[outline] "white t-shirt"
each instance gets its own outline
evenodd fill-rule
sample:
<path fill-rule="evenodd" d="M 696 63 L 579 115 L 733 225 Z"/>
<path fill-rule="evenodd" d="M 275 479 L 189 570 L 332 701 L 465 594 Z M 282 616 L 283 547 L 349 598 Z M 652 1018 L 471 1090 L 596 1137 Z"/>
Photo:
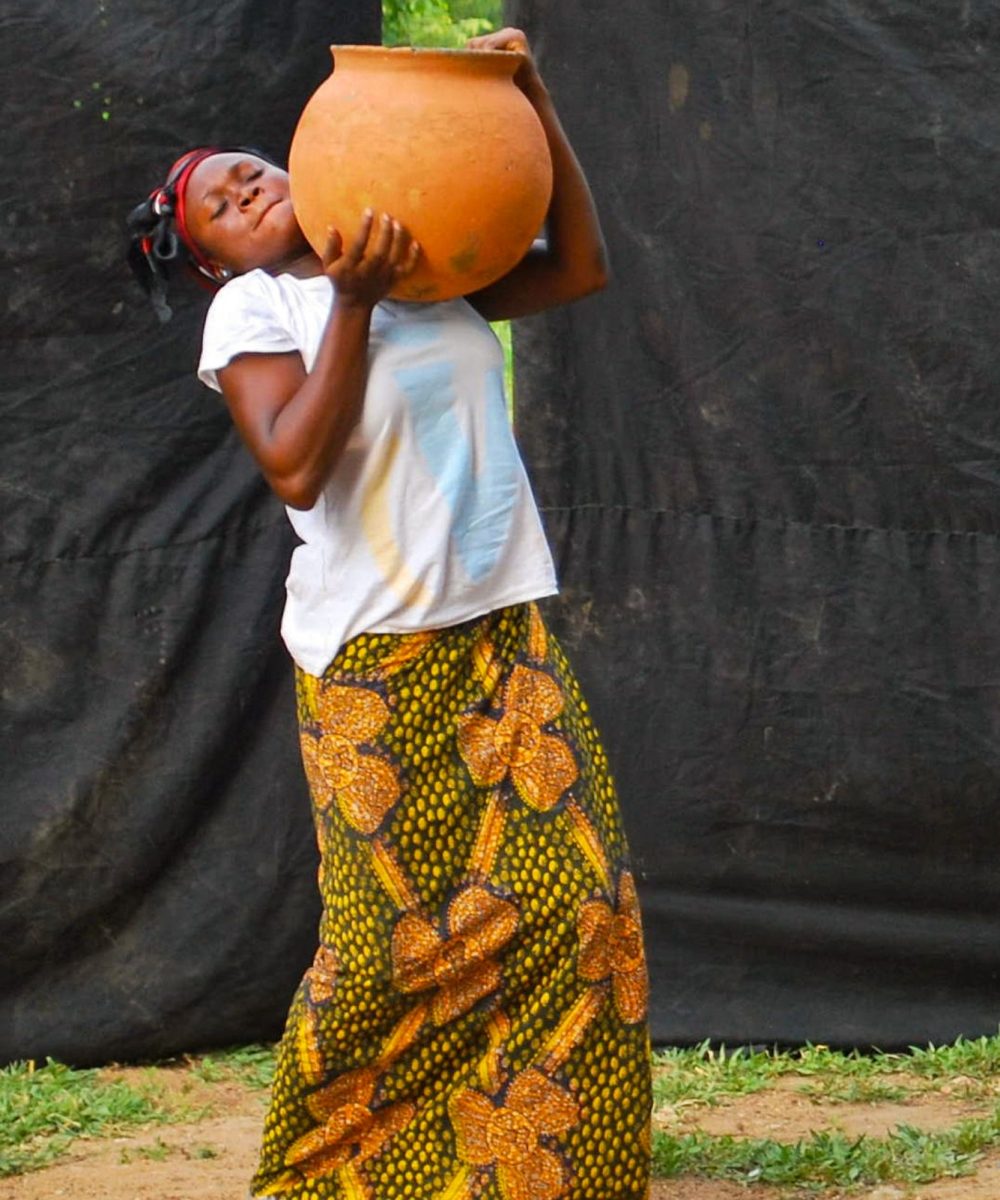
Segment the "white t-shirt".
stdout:
<path fill-rule="evenodd" d="M 346 641 L 362 632 L 409 632 L 453 625 L 500 607 L 553 594 L 557 589 L 552 559 L 507 416 L 504 394 L 502 349 L 488 325 L 464 299 L 435 304 L 384 301 L 375 308 L 370 331 L 368 380 L 362 415 L 314 508 L 286 511 L 303 544 L 293 551 L 281 634 L 294 660 L 308 673 L 320 676 Z M 312 369 L 332 303 L 333 287 L 325 275 L 304 279 L 254 270 L 227 283 L 214 298 L 205 323 L 199 378 L 218 391 L 217 371 L 241 353 L 300 352 L 307 371 Z"/>

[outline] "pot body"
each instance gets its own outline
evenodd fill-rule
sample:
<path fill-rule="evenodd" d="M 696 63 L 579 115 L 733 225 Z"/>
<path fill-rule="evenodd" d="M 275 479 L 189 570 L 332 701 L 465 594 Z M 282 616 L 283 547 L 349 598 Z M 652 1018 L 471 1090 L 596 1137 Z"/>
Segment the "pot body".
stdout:
<path fill-rule="evenodd" d="M 552 191 L 552 167 L 544 131 L 529 101 L 512 80 L 522 56 L 504 51 L 479 52 L 360 46 L 333 46 L 334 72 L 313 94 L 302 113 L 290 148 L 289 167 L 292 203 L 301 228 L 316 252 L 323 253 L 330 225 L 336 227 L 348 246 L 367 207 L 399 219 L 419 242 L 423 253 L 415 271 L 392 291 L 393 298 L 416 301 L 438 301 L 473 292 L 501 278 L 524 256 L 543 224 Z"/>

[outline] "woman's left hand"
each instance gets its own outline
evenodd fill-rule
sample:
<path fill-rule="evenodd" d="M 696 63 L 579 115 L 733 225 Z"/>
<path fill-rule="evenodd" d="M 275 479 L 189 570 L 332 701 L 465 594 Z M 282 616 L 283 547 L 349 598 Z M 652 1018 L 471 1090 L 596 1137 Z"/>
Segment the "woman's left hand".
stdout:
<path fill-rule="evenodd" d="M 515 83 L 523 90 L 527 91 L 531 85 L 541 83 L 535 62 L 530 49 L 527 37 L 523 31 L 512 27 L 507 27 L 500 30 L 470 39 L 466 47 L 471 50 L 489 50 L 512 51 L 521 54 L 525 60 L 518 68 L 514 76 Z"/>

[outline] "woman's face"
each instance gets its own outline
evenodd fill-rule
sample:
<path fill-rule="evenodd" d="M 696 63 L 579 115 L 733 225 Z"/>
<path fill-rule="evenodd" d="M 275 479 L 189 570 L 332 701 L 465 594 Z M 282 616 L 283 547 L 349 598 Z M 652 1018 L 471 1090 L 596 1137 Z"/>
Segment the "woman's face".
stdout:
<path fill-rule="evenodd" d="M 285 171 L 251 154 L 235 152 L 213 155 L 199 163 L 188 180 L 185 198 L 186 225 L 190 235 L 213 264 L 240 274 L 258 267 L 277 269 L 310 250 L 296 221 L 290 200 L 288 175 Z"/>

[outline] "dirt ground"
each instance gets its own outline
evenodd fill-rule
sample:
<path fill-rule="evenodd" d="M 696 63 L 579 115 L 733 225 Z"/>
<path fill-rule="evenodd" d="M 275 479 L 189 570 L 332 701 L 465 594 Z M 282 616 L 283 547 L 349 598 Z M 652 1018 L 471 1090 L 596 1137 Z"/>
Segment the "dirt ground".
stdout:
<path fill-rule="evenodd" d="M 68 1155 L 49 1168 L 0 1181 L 1 1200 L 246 1200 L 248 1180 L 254 1167 L 266 1095 L 233 1082 L 191 1085 L 189 1076 L 183 1081 L 185 1103 L 212 1114 L 188 1123 L 151 1126 L 129 1136 L 77 1141 Z M 823 1104 L 797 1091 L 797 1081 L 788 1079 L 763 1092 L 708 1108 L 683 1111 L 661 1110 L 656 1118 L 665 1128 L 683 1131 L 699 1128 L 714 1134 L 767 1137 L 790 1142 L 824 1128 L 855 1135 L 882 1136 L 901 1122 L 928 1130 L 946 1128 L 967 1117 L 990 1111 L 991 1103 L 935 1092 L 916 1097 L 908 1103 Z M 975 1177 L 943 1180 L 918 1189 L 884 1185 L 853 1192 L 852 1196 L 865 1200 L 1000 1200 L 1000 1153 L 983 1158 Z M 781 1200 L 791 1192 L 684 1178 L 654 1183 L 651 1200 Z M 836 1200 L 837 1193 L 826 1192 L 823 1200 Z M 128 1079 L 128 1069 L 114 1073 Z"/>

